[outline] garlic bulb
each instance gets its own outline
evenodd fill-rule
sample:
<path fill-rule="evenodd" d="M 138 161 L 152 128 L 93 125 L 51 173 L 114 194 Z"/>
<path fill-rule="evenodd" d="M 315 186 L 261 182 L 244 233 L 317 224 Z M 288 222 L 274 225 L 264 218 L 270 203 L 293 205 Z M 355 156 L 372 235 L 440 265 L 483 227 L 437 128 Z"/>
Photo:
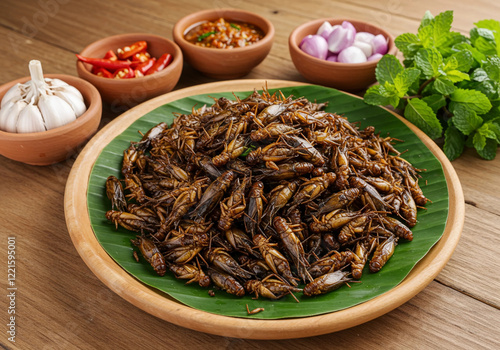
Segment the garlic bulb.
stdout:
<path fill-rule="evenodd" d="M 5 93 L 0 105 L 0 130 L 20 133 L 41 132 L 65 125 L 75 120 L 85 112 L 86 108 L 83 97 L 79 90 L 63 81 L 59 79 L 44 78 L 41 63 L 37 60 L 31 60 L 29 66 L 31 80 L 23 84 L 16 84 Z"/>

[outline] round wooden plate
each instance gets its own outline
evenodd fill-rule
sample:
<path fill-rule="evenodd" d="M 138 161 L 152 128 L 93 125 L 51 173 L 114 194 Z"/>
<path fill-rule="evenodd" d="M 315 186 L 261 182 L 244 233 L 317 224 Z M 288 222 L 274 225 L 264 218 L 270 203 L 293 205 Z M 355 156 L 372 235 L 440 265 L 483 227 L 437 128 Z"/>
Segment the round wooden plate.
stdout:
<path fill-rule="evenodd" d="M 232 91 L 249 91 L 267 86 L 269 89 L 293 86 L 308 85 L 303 83 L 277 80 L 239 80 L 211 83 L 174 91 L 143 103 L 126 112 L 107 125 L 90 140 L 75 162 L 67 180 L 64 202 L 66 222 L 72 241 L 81 257 L 96 276 L 112 290 L 132 304 L 151 314 L 174 324 L 199 331 L 224 336 L 253 339 L 286 339 L 320 335 L 337 331 L 358 325 L 376 318 L 396 308 L 410 299 L 421 291 L 438 275 L 450 258 L 459 240 L 463 226 L 465 206 L 462 189 L 454 168 L 439 147 L 420 130 L 404 119 L 393 113 L 406 124 L 414 132 L 441 163 L 449 191 L 449 211 L 444 233 L 438 242 L 412 270 L 401 283 L 389 291 L 373 299 L 350 308 L 327 314 L 296 319 L 261 320 L 230 317 L 212 314 L 183 305 L 166 294 L 146 286 L 122 269 L 106 252 L 97 240 L 91 227 L 87 203 L 87 191 L 90 173 L 95 162 L 103 148 L 141 116 L 162 105 L 191 95 Z"/>

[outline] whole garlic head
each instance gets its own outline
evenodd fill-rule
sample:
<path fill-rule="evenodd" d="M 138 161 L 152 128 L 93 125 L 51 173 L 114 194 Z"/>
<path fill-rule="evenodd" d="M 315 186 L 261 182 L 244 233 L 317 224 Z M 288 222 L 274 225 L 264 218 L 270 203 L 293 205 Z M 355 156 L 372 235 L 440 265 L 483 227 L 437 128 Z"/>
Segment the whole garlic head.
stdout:
<path fill-rule="evenodd" d="M 29 66 L 31 80 L 23 84 L 16 84 L 5 93 L 0 105 L 0 130 L 11 132 L 24 133 L 41 132 L 65 125 L 75 120 L 86 111 L 86 107 L 82 94 L 74 87 L 59 79 L 44 78 L 41 63 L 37 60 L 31 60 Z"/>

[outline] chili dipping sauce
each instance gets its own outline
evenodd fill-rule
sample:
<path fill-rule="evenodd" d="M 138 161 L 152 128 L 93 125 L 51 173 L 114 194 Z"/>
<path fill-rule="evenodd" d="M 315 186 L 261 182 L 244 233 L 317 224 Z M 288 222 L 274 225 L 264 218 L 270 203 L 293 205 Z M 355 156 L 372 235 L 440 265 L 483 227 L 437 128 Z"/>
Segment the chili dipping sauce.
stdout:
<path fill-rule="evenodd" d="M 195 45 L 212 48 L 217 48 L 228 49 L 248 46 L 257 42 L 263 38 L 264 34 L 262 30 L 252 24 L 234 21 L 227 21 L 222 18 L 217 19 L 219 20 L 203 22 L 195 25 L 188 29 L 184 35 L 184 38 Z"/>

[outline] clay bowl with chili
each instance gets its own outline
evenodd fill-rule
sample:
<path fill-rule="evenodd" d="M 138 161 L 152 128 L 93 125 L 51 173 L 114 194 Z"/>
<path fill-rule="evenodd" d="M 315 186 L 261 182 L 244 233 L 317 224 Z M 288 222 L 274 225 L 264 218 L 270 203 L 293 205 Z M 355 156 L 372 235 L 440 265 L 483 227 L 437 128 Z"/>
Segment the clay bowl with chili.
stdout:
<path fill-rule="evenodd" d="M 360 63 L 344 63 L 327 61 L 312 56 L 301 50 L 299 46 L 302 40 L 308 35 L 314 35 L 326 20 L 332 25 L 339 25 L 348 20 L 353 25 L 357 32 L 367 32 L 375 35 L 382 34 L 387 40 L 388 49 L 387 54 L 395 54 L 397 50 L 394 43 L 394 37 L 388 32 L 382 28 L 367 22 L 357 20 L 345 19 L 341 19 L 323 18 L 305 23 L 293 30 L 289 37 L 289 51 L 293 62 L 297 70 L 304 78 L 313 83 L 351 92 L 360 92 L 376 82 L 375 71 L 378 61 L 371 61 Z"/>
<path fill-rule="evenodd" d="M 206 76 L 217 79 L 235 79 L 247 75 L 250 71 L 264 60 L 270 51 L 273 43 L 275 31 L 273 24 L 265 18 L 255 13 L 237 9 L 211 9 L 193 13 L 179 20 L 173 28 L 173 39 L 181 48 L 187 63 Z M 224 23 L 212 27 L 212 24 L 222 19 Z M 243 32 L 250 33 L 250 39 L 244 39 Z"/>
<path fill-rule="evenodd" d="M 107 37 L 94 42 L 83 49 L 80 53 L 81 56 L 100 59 L 105 57 L 108 51 L 116 53 L 122 48 L 129 47 L 135 43 L 142 41 L 146 42 L 147 46 L 146 50 L 150 56 L 159 59 L 166 53 L 171 55 L 171 61 L 165 68 L 153 74 L 124 79 L 105 77 L 92 73 L 93 65 L 81 61 L 77 59 L 76 65 L 77 71 L 79 76 L 93 84 L 99 91 L 103 100 L 112 106 L 123 107 L 132 107 L 144 101 L 168 92 L 174 89 L 182 73 L 183 61 L 182 51 L 173 41 L 157 35 L 145 33 L 128 33 Z M 131 57 L 126 60 L 132 61 Z"/>
<path fill-rule="evenodd" d="M 80 78 L 74 76 L 61 74 L 44 74 L 45 78 L 59 79 L 78 89 L 82 93 L 87 110 L 73 122 L 56 128 L 41 132 L 27 133 L 19 133 L 0 131 L 0 154 L 10 159 L 32 165 L 49 165 L 67 160 L 78 154 L 83 145 L 94 135 L 98 128 L 101 120 L 102 112 L 102 103 L 100 95 L 97 89 L 90 83 Z M 13 86 L 18 83 L 22 84 L 30 80 L 32 77 L 25 77 L 10 82 L 0 86 L 0 101 L 2 100 L 6 92 Z"/>

